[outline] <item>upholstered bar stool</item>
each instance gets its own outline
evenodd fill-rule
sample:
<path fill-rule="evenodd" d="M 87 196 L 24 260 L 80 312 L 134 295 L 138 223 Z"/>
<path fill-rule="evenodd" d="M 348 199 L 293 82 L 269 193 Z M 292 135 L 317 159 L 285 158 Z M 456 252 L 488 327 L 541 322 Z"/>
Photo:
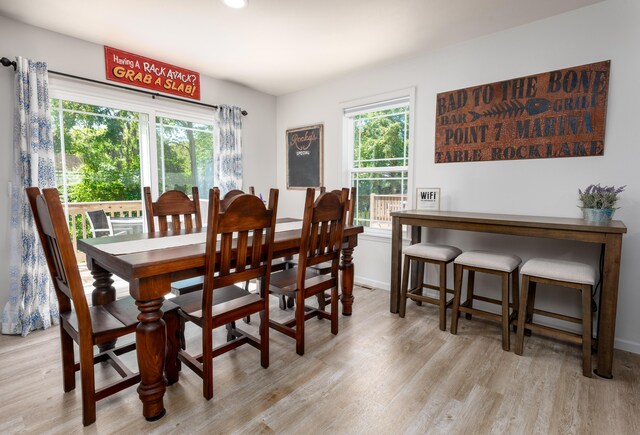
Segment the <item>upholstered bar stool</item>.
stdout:
<path fill-rule="evenodd" d="M 535 331 L 556 338 L 563 338 L 578 344 L 582 344 L 583 375 L 591 378 L 591 348 L 592 326 L 591 295 L 596 279 L 595 269 L 589 265 L 576 262 L 539 258 L 535 258 L 527 261 L 522 268 L 522 290 L 519 312 L 525 314 L 518 317 L 518 324 L 515 353 L 522 356 L 525 330 Z M 531 321 L 534 310 L 534 302 L 537 282 L 546 284 L 579 290 L 582 295 L 582 319 L 544 311 L 536 310 L 536 314 L 582 324 L 582 335 L 546 326 L 535 324 Z"/>
<path fill-rule="evenodd" d="M 502 349 L 508 351 L 510 347 L 510 339 L 509 324 L 517 317 L 519 282 L 518 268 L 521 263 L 521 259 L 515 255 L 483 251 L 467 251 L 458 256 L 454 262 L 454 296 L 452 310 L 451 333 L 457 334 L 458 319 L 460 311 L 466 313 L 469 320 L 473 314 L 489 320 L 500 322 L 502 327 Z M 501 278 L 502 298 L 500 300 L 474 295 L 475 272 L 497 275 Z M 500 305 L 502 309 L 500 315 L 473 308 L 473 299 Z M 468 273 L 467 299 L 464 303 L 460 304 L 463 273 L 466 269 Z M 513 309 L 510 315 L 509 310 L 509 279 L 511 275 L 511 290 L 513 301 Z"/>
<path fill-rule="evenodd" d="M 411 299 L 418 302 L 424 302 L 439 305 L 439 325 L 441 330 L 446 330 L 446 309 L 452 302 L 447 303 L 446 272 L 446 266 L 454 260 L 462 251 L 455 247 L 446 245 L 434 244 L 414 244 L 403 249 L 404 259 L 402 282 L 400 297 L 399 313 L 400 317 L 405 317 L 406 309 L 406 302 L 407 298 Z M 439 286 L 424 284 L 424 268 L 427 263 L 439 266 Z M 413 261 L 414 267 L 418 266 L 418 274 L 417 287 L 412 289 L 408 290 L 408 285 L 410 265 Z M 423 295 L 423 288 L 427 288 L 440 291 L 439 298 L 437 299 Z"/>

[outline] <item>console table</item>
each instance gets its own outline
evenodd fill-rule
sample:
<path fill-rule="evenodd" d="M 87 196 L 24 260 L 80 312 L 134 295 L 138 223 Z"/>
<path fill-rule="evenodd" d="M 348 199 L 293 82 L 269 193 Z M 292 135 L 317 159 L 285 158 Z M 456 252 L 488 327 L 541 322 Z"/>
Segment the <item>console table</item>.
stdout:
<path fill-rule="evenodd" d="M 413 210 L 392 212 L 392 228 L 390 302 L 390 311 L 394 313 L 398 312 L 398 305 L 401 274 L 402 252 L 402 225 L 411 225 L 411 243 L 421 243 L 421 227 L 524 236 L 578 241 L 599 244 L 603 247 L 604 261 L 601 295 L 601 303 L 598 314 L 597 366 L 595 373 L 604 378 L 612 378 L 613 350 L 617 304 L 622 237 L 627 231 L 626 226 L 620 221 L 615 220 L 605 224 L 593 224 L 581 219 L 457 212 Z"/>

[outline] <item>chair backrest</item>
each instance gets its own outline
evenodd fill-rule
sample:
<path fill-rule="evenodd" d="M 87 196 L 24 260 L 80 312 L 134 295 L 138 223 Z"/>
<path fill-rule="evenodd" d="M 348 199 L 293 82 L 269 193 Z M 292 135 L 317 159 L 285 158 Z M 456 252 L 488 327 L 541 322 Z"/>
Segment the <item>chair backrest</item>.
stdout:
<path fill-rule="evenodd" d="M 233 190 L 228 191 L 220 201 L 220 211 L 224 211 L 227 207 L 227 206 L 236 196 L 245 194 L 246 193 L 241 190 L 237 189 L 233 189 Z"/>
<path fill-rule="evenodd" d="M 354 210 L 356 198 L 356 188 L 351 186 L 347 200 L 347 208 L 346 221 L 345 221 L 347 225 L 352 226 L 354 221 Z M 332 190 L 332 192 L 340 196 L 342 192 L 341 188 L 340 189 Z M 325 192 L 321 190 L 322 194 Z"/>
<path fill-rule="evenodd" d="M 87 211 L 86 214 L 88 218 L 92 232 L 94 237 L 110 236 L 113 235 L 113 230 L 109 218 L 106 214 L 104 210 L 97 210 L 93 211 Z"/>
<path fill-rule="evenodd" d="M 271 271 L 272 252 L 276 221 L 278 198 L 278 189 L 271 189 L 267 208 L 257 196 L 246 194 L 234 195 L 228 203 L 225 209 L 221 210 L 220 194 L 218 188 L 210 189 L 206 246 L 203 308 L 203 313 L 209 313 L 215 294 L 215 289 L 258 278 L 265 280 L 265 288 L 269 288 L 269 278 Z"/>
<path fill-rule="evenodd" d="M 343 232 L 349 190 L 345 188 L 341 190 L 339 195 L 333 192 L 323 193 L 314 201 L 315 190 L 312 188 L 307 189 L 301 237 L 301 242 L 298 261 L 299 268 L 298 275 L 298 286 L 304 283 L 306 267 L 326 262 L 332 262 L 332 276 L 336 277 L 338 268 L 338 261 L 342 244 Z"/>
<path fill-rule="evenodd" d="M 195 185 L 192 189 L 192 199 L 182 192 L 175 190 L 167 191 L 158 197 L 157 201 L 152 201 L 150 188 L 147 185 L 144 189 L 145 209 L 148 231 L 153 232 L 158 231 L 165 232 L 169 230 L 178 231 L 182 229 L 184 223 L 185 230 L 202 229 L 202 223 L 198 190 Z M 154 218 L 157 218 L 158 226 L 156 227 Z M 171 218 L 170 223 L 167 217 Z"/>
<path fill-rule="evenodd" d="M 43 248 L 49 271 L 58 300 L 60 312 L 70 312 L 72 303 L 75 310 L 81 339 L 91 339 L 92 332 L 91 321 L 86 298 L 68 228 L 68 224 L 57 189 L 53 188 L 45 189 L 41 193 L 38 187 L 28 187 L 26 192 L 35 221 L 41 244 Z"/>

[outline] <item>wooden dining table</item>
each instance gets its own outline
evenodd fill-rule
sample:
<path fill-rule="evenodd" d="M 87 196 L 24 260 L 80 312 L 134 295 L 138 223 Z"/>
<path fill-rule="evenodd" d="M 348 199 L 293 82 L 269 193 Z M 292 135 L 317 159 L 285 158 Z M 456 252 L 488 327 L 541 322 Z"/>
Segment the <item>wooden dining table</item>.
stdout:
<path fill-rule="evenodd" d="M 86 254 L 87 266 L 94 279 L 94 289 L 92 293 L 92 304 L 97 305 L 114 301 L 116 296 L 112 276 L 116 275 L 129 283 L 129 293 L 136 301 L 139 311 L 136 333 L 136 350 L 141 379 L 138 389 L 139 397 L 143 404 L 143 415 L 148 421 L 157 420 L 165 414 L 163 399 L 166 388 L 166 380 L 163 374 L 165 359 L 166 335 L 162 309 L 164 298 L 170 291 L 172 282 L 203 275 L 205 259 L 205 242 L 193 243 L 195 237 L 206 234 L 206 228 L 189 232 L 184 230 L 179 232 L 134 234 L 78 240 L 78 249 Z M 358 234 L 363 232 L 363 226 L 349 226 L 344 228 L 344 238 L 340 265 L 342 292 L 341 296 L 342 314 L 348 316 L 352 314 L 354 269 L 352 255 L 358 241 Z M 273 258 L 292 256 L 298 253 L 301 240 L 301 229 L 291 229 L 280 231 L 276 229 Z M 159 240 L 181 235 L 190 237 L 188 244 L 149 249 L 150 245 L 167 240 Z M 140 246 L 114 253 L 113 247 L 124 244 Z M 296 223 L 300 219 L 280 218 L 278 224 Z"/>
<path fill-rule="evenodd" d="M 622 247 L 622 237 L 628 230 L 621 221 L 616 220 L 605 223 L 594 223 L 575 218 L 530 216 L 448 211 L 404 210 L 391 213 L 392 220 L 391 274 L 390 293 L 390 311 L 394 313 L 398 312 L 402 255 L 402 225 L 411 225 L 411 244 L 420 243 L 423 227 L 532 237 L 576 241 L 601 245 L 603 259 L 601 301 L 598 312 L 597 353 L 597 369 L 593 372 L 604 378 L 612 378 L 612 371 L 619 278 Z"/>

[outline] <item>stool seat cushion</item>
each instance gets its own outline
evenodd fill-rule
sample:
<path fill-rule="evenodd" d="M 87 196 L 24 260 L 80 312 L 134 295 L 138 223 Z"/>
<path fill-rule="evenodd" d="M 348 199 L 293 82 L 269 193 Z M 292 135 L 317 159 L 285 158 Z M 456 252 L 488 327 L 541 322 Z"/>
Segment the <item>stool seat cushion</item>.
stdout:
<path fill-rule="evenodd" d="M 507 254 L 485 251 L 468 251 L 459 255 L 456 259 L 454 263 L 466 266 L 481 268 L 505 272 L 511 272 L 521 264 L 521 259 L 517 256 L 511 254 Z"/>
<path fill-rule="evenodd" d="M 409 246 L 403 249 L 403 254 L 423 258 L 430 260 L 443 261 L 447 262 L 453 259 L 463 252 L 459 249 L 450 245 L 432 244 L 430 243 L 424 244 L 417 243 Z"/>
<path fill-rule="evenodd" d="M 540 258 L 535 258 L 527 261 L 523 266 L 521 270 L 521 274 L 549 279 L 574 283 L 594 285 L 596 281 L 596 272 L 594 268 L 589 265 L 577 262 Z"/>

